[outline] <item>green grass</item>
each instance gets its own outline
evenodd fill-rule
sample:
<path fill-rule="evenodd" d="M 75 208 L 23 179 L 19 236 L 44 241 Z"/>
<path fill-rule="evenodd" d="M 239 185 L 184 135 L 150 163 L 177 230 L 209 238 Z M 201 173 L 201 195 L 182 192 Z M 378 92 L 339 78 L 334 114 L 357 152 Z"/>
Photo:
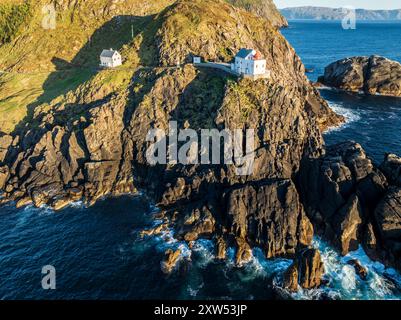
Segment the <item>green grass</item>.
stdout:
<path fill-rule="evenodd" d="M 0 45 L 11 42 L 21 31 L 24 25 L 28 23 L 32 16 L 31 7 L 29 0 L 28 2 L 19 4 L 0 4 Z"/>
<path fill-rule="evenodd" d="M 24 118 L 28 116 L 29 111 L 41 104 L 50 102 L 55 98 L 69 91 L 74 89 L 80 84 L 86 81 L 93 75 L 93 71 L 85 71 L 79 70 L 67 72 L 28 74 L 1 74 L 0 79 L 0 131 L 7 133 L 11 133 L 15 128 Z"/>

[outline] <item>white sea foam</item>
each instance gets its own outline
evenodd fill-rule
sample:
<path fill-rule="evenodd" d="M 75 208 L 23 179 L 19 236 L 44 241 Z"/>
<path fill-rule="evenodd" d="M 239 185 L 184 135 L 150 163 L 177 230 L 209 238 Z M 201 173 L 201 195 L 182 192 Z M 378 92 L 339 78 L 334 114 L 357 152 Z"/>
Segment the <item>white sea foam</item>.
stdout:
<path fill-rule="evenodd" d="M 35 207 L 32 203 L 31 205 L 26 206 L 23 208 L 23 212 L 26 213 L 32 213 L 37 214 L 40 216 L 44 216 L 54 214 L 55 211 L 49 206 L 47 205 L 43 205 L 38 208 L 39 207 Z"/>
<path fill-rule="evenodd" d="M 401 275 L 394 270 L 371 260 L 369 258 L 361 247 L 356 251 L 350 253 L 343 258 L 324 241 L 317 238 L 314 241 L 314 247 L 318 248 L 321 252 L 325 268 L 325 276 L 330 281 L 328 285 L 318 289 L 310 291 L 301 291 L 293 295 L 294 298 L 301 299 L 312 299 L 321 296 L 323 294 L 331 298 L 368 300 L 381 299 L 399 299 L 399 296 L 394 293 L 401 282 Z M 348 261 L 352 259 L 357 259 L 368 271 L 368 276 L 366 280 L 360 279 L 352 266 L 348 265 Z"/>
<path fill-rule="evenodd" d="M 337 132 L 346 128 L 352 123 L 359 121 L 361 119 L 361 115 L 358 111 L 347 108 L 340 104 L 333 103 L 329 103 L 330 108 L 336 113 L 345 117 L 345 123 L 342 124 L 336 127 L 329 128 L 325 133 L 328 134 L 333 132 Z"/>
<path fill-rule="evenodd" d="M 169 249 L 176 250 L 180 250 L 181 253 L 178 262 L 178 264 L 184 261 L 191 261 L 192 252 L 187 243 L 183 241 L 179 241 L 175 238 L 174 234 L 174 230 L 172 228 L 168 228 L 159 234 L 151 236 L 145 239 L 154 245 L 156 249 L 160 252 L 165 252 Z M 161 220 L 157 220 L 159 221 L 155 221 L 153 225 L 156 226 L 164 222 Z"/>
<path fill-rule="evenodd" d="M 199 257 L 198 262 L 197 260 L 197 265 L 202 269 L 206 268 L 208 264 L 215 260 L 214 249 L 214 244 L 212 241 L 208 240 L 201 239 L 196 241 L 195 241 L 192 247 L 192 251 L 197 253 Z"/>
<path fill-rule="evenodd" d="M 83 201 L 81 200 L 77 201 L 75 201 L 70 203 L 68 206 L 72 208 L 76 208 L 78 209 L 85 208 L 85 205 Z"/>
<path fill-rule="evenodd" d="M 187 289 L 190 296 L 195 297 L 197 296 L 201 288 L 202 289 L 204 287 L 204 283 L 202 281 L 202 283 L 195 288 L 195 289 L 190 286 L 189 285 Z"/>
<path fill-rule="evenodd" d="M 266 259 L 262 250 L 257 248 L 253 249 L 250 261 L 242 266 L 236 266 L 235 261 L 235 248 L 229 247 L 227 251 L 227 257 L 223 271 L 231 291 L 244 290 L 245 285 L 257 279 L 272 278 L 274 287 L 286 295 L 298 300 L 308 300 L 325 298 L 336 299 L 357 299 L 361 300 L 380 299 L 400 299 L 399 292 L 401 288 L 401 276 L 396 270 L 386 267 L 380 263 L 370 260 L 362 248 L 343 257 L 323 240 L 316 238 L 313 243 L 314 247 L 320 250 L 325 269 L 325 277 L 329 284 L 318 289 L 310 290 L 300 290 L 296 293 L 290 293 L 284 290 L 281 286 L 283 274 L 291 264 L 293 260 L 285 259 Z M 192 261 L 194 268 L 204 269 L 211 263 L 215 262 L 215 245 L 213 241 L 201 239 L 193 242 L 190 248 L 186 242 L 177 240 L 174 236 L 174 230 L 168 229 L 160 235 L 150 237 L 156 244 L 156 248 L 163 252 L 168 249 L 181 250 L 180 264 L 184 261 Z M 357 259 L 368 271 L 368 276 L 366 280 L 362 280 L 356 273 L 354 268 L 347 263 L 352 259 Z M 189 295 L 194 297 L 198 295 L 199 289 L 199 284 L 190 284 L 187 288 Z M 156 221 L 155 225 L 162 223 L 162 221 Z M 233 279 L 232 272 L 237 272 Z"/>

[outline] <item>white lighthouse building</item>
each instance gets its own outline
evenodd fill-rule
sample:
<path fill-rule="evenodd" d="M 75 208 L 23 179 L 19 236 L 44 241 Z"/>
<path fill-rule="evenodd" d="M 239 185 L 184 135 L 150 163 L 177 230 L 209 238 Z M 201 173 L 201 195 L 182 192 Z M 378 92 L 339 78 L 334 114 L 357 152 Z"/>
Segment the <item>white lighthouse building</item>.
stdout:
<path fill-rule="evenodd" d="M 266 75 L 266 60 L 262 56 L 260 52 L 253 49 L 241 49 L 235 57 L 235 61 L 231 65 L 231 69 L 239 74 L 244 75 L 256 76 L 261 75 Z"/>

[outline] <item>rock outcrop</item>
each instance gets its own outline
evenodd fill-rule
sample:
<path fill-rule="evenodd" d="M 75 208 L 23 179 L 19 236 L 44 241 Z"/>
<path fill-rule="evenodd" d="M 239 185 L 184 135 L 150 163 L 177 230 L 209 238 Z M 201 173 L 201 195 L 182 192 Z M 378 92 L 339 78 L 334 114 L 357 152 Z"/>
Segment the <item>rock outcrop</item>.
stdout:
<path fill-rule="evenodd" d="M 319 159 L 305 160 L 299 177 L 300 191 L 303 198 L 307 215 L 314 225 L 316 231 L 335 245 L 339 250 L 344 255 L 362 245 L 373 259 L 378 259 L 399 269 L 401 236 L 400 187 L 396 185 L 400 168 L 398 157 L 389 154 L 381 166 L 383 172 L 374 166 L 359 144 L 352 142 L 345 143 L 328 147 L 324 156 Z"/>
<path fill-rule="evenodd" d="M 269 20 L 273 26 L 280 27 L 287 27 L 288 23 L 284 17 L 280 14 L 272 0 L 249 0 L 245 1 L 241 0 L 225 0 L 235 6 L 243 8 L 246 10 Z"/>
<path fill-rule="evenodd" d="M 359 260 L 351 259 L 353 260 L 350 260 L 346 263 L 354 267 L 356 273 L 362 280 L 366 280 L 368 275 L 368 270 L 364 267 L 361 264 Z"/>
<path fill-rule="evenodd" d="M 348 91 L 357 92 L 362 92 L 373 95 L 377 94 L 381 95 L 401 97 L 401 63 L 378 56 L 371 56 L 369 57 L 356 57 L 343 59 L 333 63 L 326 67 L 324 75 L 317 80 L 324 85 Z"/>
<path fill-rule="evenodd" d="M 227 192 L 224 215 L 227 220 L 226 225 L 232 235 L 238 239 L 246 239 L 253 246 L 258 246 L 264 249 L 267 258 L 279 256 L 294 255 L 298 246 L 306 246 L 311 244 L 313 235 L 313 228 L 308 219 L 305 215 L 294 184 L 289 180 L 271 182 L 267 181 L 261 184 L 252 184 L 236 189 Z"/>
<path fill-rule="evenodd" d="M 387 253 L 386 259 L 391 264 L 401 270 L 401 187 L 394 187 L 389 189 L 384 197 L 377 206 L 374 215 L 379 233 L 378 235 Z"/>
<path fill-rule="evenodd" d="M 307 248 L 300 251 L 297 255 L 293 263 L 286 271 L 284 275 L 283 284 L 284 288 L 285 288 L 292 292 L 297 292 L 299 287 L 299 286 L 305 289 L 310 289 L 319 288 L 322 284 L 323 276 L 325 271 L 319 250 L 315 249 Z"/>
<path fill-rule="evenodd" d="M 169 249 L 165 252 L 165 259 L 161 264 L 161 270 L 166 274 L 170 274 L 176 268 L 179 261 L 181 257 L 181 253 L 182 253 L 180 249 L 175 250 Z"/>
<path fill-rule="evenodd" d="M 382 164 L 381 163 L 380 169 L 386 176 L 391 184 L 401 187 L 401 158 L 396 155 L 392 154 L 386 154 L 385 159 Z"/>

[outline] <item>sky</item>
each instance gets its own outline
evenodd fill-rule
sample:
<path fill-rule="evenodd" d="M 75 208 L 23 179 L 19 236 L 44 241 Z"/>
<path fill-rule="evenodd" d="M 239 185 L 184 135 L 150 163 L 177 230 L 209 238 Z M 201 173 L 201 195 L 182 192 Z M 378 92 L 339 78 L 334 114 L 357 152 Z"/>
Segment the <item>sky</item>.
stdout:
<path fill-rule="evenodd" d="M 352 6 L 357 8 L 372 9 L 401 9 L 401 0 L 346 0 L 274 0 L 274 1 L 278 8 L 292 7 L 301 6 L 315 6 L 332 7 L 336 7 Z"/>

